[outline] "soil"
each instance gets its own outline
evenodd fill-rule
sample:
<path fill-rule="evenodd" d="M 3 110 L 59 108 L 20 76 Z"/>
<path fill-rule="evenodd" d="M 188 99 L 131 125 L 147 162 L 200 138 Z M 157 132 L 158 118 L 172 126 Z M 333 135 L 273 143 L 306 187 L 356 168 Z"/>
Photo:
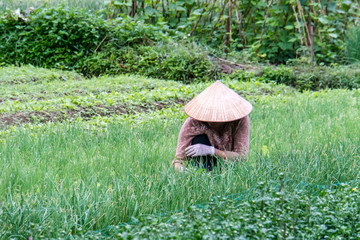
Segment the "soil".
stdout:
<path fill-rule="evenodd" d="M 182 99 L 178 99 L 171 102 L 163 102 L 145 103 L 141 105 L 133 105 L 124 103 L 122 104 L 116 104 L 111 106 L 103 105 L 98 105 L 90 107 L 78 107 L 75 109 L 71 109 L 56 111 L 35 111 L 31 112 L 25 111 L 19 111 L 15 113 L 10 113 L 0 114 L 0 128 L 5 127 L 16 125 L 22 125 L 28 123 L 33 123 L 60 122 L 65 120 L 74 119 L 80 117 L 86 120 L 91 119 L 95 116 L 108 116 L 115 115 L 132 114 L 134 115 L 145 112 L 145 113 L 161 109 L 180 104 L 180 105 L 184 105 L 187 100 Z M 274 91 L 270 90 L 263 90 L 260 94 L 268 95 L 272 95 Z M 247 95 L 259 95 L 259 93 L 250 93 L 238 92 L 238 94 L 244 97 Z M 3 100 L 0 97 L 0 104 Z M 17 99 L 11 98 L 12 101 Z"/>
<path fill-rule="evenodd" d="M 250 64 L 242 64 L 234 62 L 221 58 L 215 58 L 212 60 L 215 65 L 217 65 L 222 73 L 230 74 L 235 71 L 239 70 L 256 71 L 257 69 L 257 68 Z"/>
<path fill-rule="evenodd" d="M 144 112 L 148 112 L 158 110 L 172 106 L 178 104 L 183 105 L 186 101 L 179 99 L 174 102 L 170 102 L 166 103 L 162 102 L 149 103 L 145 103 L 142 105 L 125 105 L 127 104 L 108 106 L 102 105 L 98 105 L 91 107 L 86 108 L 84 107 L 79 107 L 76 109 L 72 109 L 61 111 L 35 111 L 33 112 L 19 111 L 15 113 L 5 114 L 0 114 L 0 127 L 5 127 L 15 125 L 22 125 L 28 123 L 38 123 L 55 122 L 59 122 L 70 119 L 74 119 L 80 117 L 86 120 L 94 117 L 95 116 L 106 116 L 128 114 L 138 114 Z"/>

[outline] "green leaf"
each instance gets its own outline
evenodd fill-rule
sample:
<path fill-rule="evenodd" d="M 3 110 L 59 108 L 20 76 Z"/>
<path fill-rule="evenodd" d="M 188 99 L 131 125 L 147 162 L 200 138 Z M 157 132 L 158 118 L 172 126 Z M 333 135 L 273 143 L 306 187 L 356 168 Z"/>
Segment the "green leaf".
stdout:
<path fill-rule="evenodd" d="M 333 38 L 338 38 L 338 35 L 335 33 L 330 33 L 329 36 Z"/>
<path fill-rule="evenodd" d="M 180 29 L 183 29 L 187 27 L 187 25 L 181 25 L 176 28 Z"/>
<path fill-rule="evenodd" d="M 196 10 L 191 13 L 196 16 L 200 16 L 202 14 L 203 8 L 198 8 L 200 9 L 196 9 Z"/>
<path fill-rule="evenodd" d="M 288 50 L 292 49 L 292 44 L 291 43 L 281 42 L 277 44 L 279 45 L 277 46 L 279 46 L 281 50 Z"/>
<path fill-rule="evenodd" d="M 328 24 L 329 22 L 327 18 L 322 16 L 320 18 L 319 16 L 319 21 L 323 24 Z"/>
<path fill-rule="evenodd" d="M 328 2 L 328 10 L 332 12 L 335 12 L 336 10 L 336 2 Z"/>
<path fill-rule="evenodd" d="M 155 9 L 149 6 L 145 8 L 145 14 L 147 14 L 149 16 L 153 16 L 158 14 L 158 11 Z"/>
<path fill-rule="evenodd" d="M 186 11 L 186 8 L 179 6 L 178 7 L 177 5 L 176 10 L 180 12 L 185 11 Z"/>
<path fill-rule="evenodd" d="M 346 0 L 342 3 L 349 6 L 352 4 L 352 1 L 348 0 Z"/>
<path fill-rule="evenodd" d="M 291 30 L 294 28 L 293 25 L 288 25 L 284 27 L 286 28 L 284 29 Z"/>

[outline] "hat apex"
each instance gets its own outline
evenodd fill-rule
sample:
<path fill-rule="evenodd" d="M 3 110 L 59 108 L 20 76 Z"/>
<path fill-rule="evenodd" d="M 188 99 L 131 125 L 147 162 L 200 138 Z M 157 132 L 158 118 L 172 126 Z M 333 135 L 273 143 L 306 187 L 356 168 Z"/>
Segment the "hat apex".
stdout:
<path fill-rule="evenodd" d="M 185 112 L 188 116 L 200 121 L 209 122 L 228 122 L 232 121 L 237 120 L 246 116 L 252 111 L 252 106 L 250 103 L 235 92 L 219 81 L 216 81 L 198 95 L 193 98 L 184 108 Z"/>

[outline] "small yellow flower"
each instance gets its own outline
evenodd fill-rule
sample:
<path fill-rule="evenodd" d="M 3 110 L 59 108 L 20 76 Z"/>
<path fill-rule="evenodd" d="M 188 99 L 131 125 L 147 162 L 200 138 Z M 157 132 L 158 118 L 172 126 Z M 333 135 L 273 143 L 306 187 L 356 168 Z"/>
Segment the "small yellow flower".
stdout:
<path fill-rule="evenodd" d="M 100 183 L 97 183 L 97 187 L 100 187 Z"/>
<path fill-rule="evenodd" d="M 269 157 L 269 154 L 270 152 L 267 146 L 265 145 L 263 145 L 261 150 L 262 150 L 263 157 L 264 156 Z"/>
<path fill-rule="evenodd" d="M 356 187 L 351 189 L 354 191 L 357 191 L 357 188 Z"/>

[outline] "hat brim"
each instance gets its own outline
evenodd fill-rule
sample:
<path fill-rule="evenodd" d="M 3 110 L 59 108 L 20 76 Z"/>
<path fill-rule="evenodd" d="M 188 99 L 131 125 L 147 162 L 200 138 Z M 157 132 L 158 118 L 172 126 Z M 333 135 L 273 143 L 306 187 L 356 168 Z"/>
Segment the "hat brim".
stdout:
<path fill-rule="evenodd" d="M 184 108 L 186 114 L 190 117 L 195 119 L 199 121 L 210 122 L 228 122 L 237 120 L 249 115 L 253 108 L 250 103 L 235 92 L 223 84 L 219 81 L 217 81 L 212 84 L 202 92 L 191 100 Z"/>

